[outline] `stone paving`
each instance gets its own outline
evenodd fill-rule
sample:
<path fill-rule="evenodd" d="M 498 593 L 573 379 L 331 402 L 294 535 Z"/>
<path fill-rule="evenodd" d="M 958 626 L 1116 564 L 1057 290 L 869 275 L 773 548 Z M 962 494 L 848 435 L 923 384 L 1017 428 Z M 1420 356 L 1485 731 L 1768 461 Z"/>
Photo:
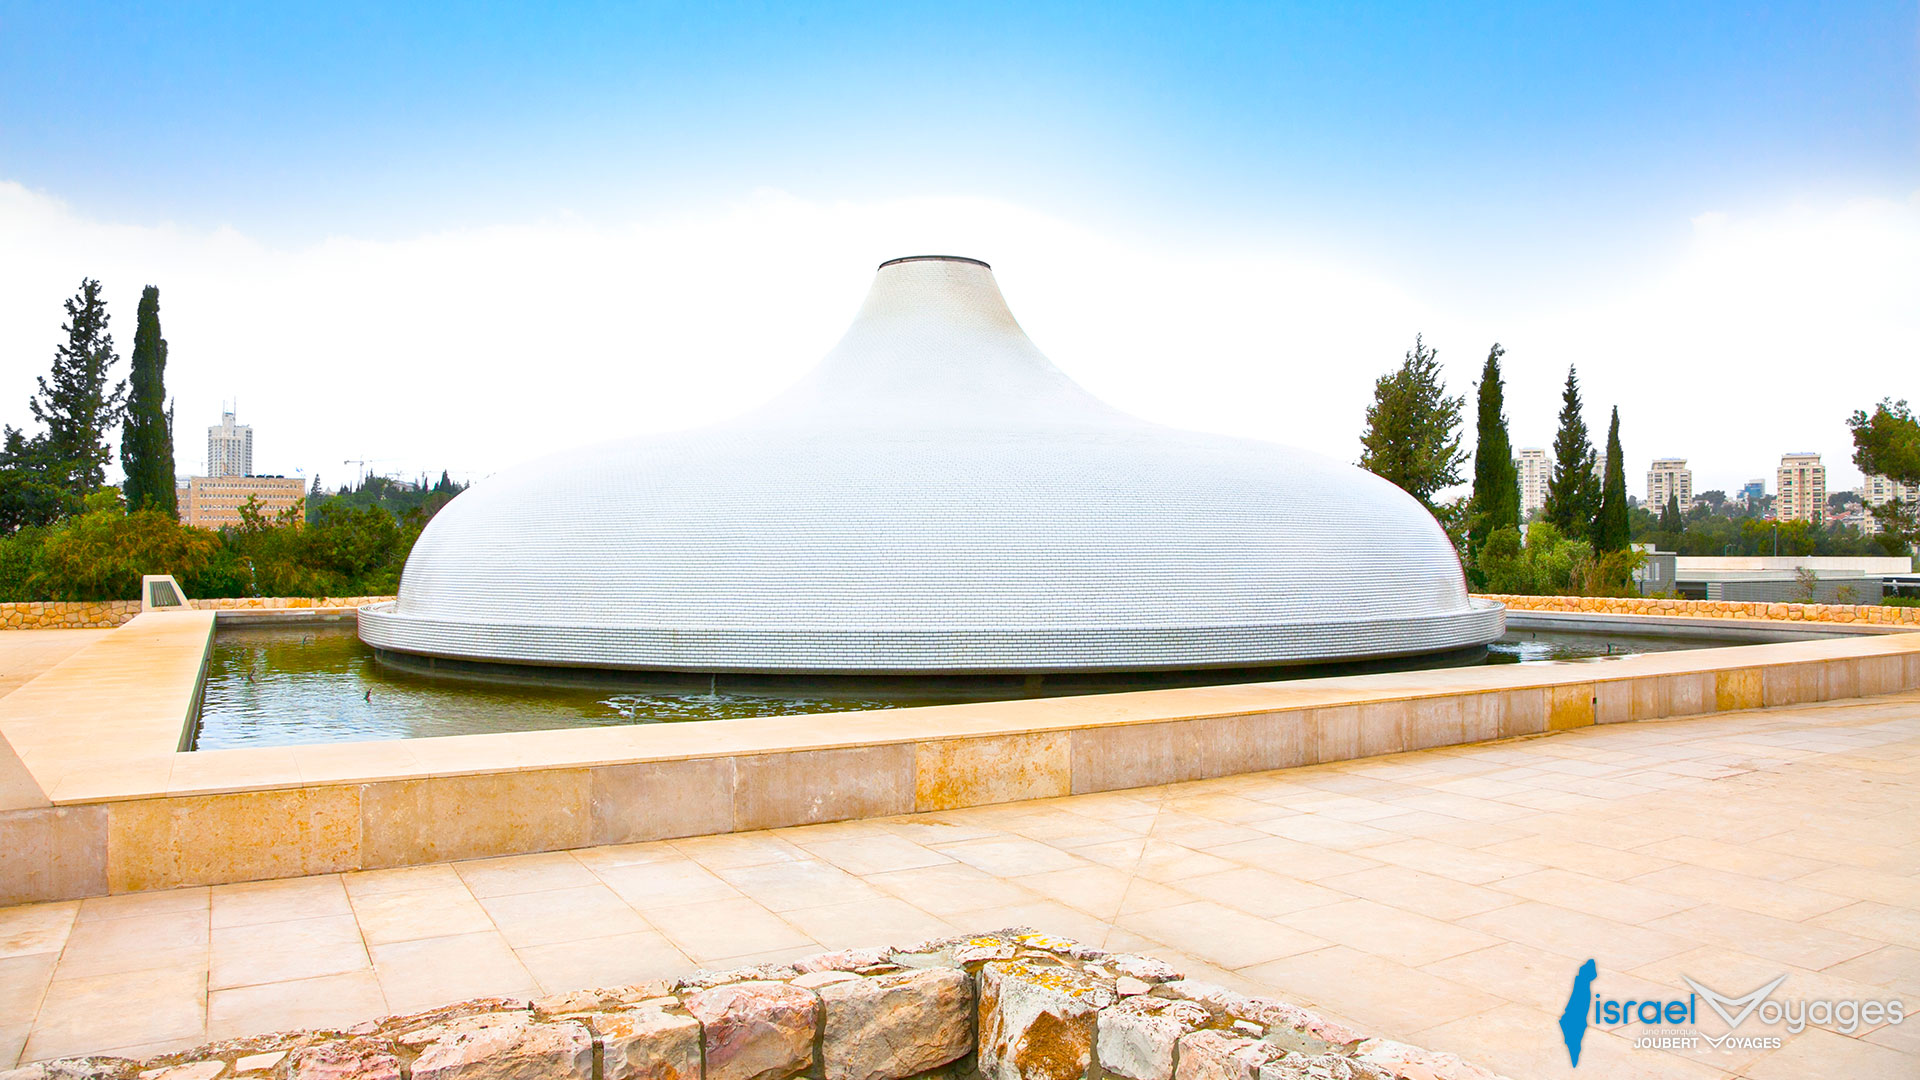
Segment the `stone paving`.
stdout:
<path fill-rule="evenodd" d="M 1735 995 L 1785 973 L 1787 997 L 1920 998 L 1920 693 L 1599 728 L 1170 786 L 884 819 L 433 866 L 150 893 L 0 909 L 0 1065 L 94 1051 L 139 1056 L 243 1033 L 354 1022 L 482 994 L 529 995 L 1011 924 L 1165 958 L 1197 977 L 1315 1007 L 1363 1030 L 1458 1054 L 1515 1077 L 1913 1077 L 1920 1069 L 1920 1023 L 1863 1025 L 1849 1036 L 1811 1027 L 1770 1052 L 1680 1054 L 1637 1048 L 1610 1031 L 1589 1030 L 1580 1072 L 1569 1071 L 1557 1021 L 1580 961 L 1596 959 L 1603 991 L 1616 998 L 1685 996 L 1681 973 Z"/>
<path fill-rule="evenodd" d="M 56 664 L 84 648 L 99 641 L 107 634 L 107 630 L 28 629 L 6 631 L 5 649 L 0 649 L 0 696 L 4 696 Z"/>

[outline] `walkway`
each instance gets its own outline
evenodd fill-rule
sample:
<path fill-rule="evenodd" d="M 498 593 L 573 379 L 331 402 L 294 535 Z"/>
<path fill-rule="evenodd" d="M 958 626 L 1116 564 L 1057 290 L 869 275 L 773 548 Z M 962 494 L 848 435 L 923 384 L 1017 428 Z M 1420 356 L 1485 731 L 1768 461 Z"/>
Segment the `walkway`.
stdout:
<path fill-rule="evenodd" d="M 1685 997 L 1682 973 L 1729 995 L 1787 974 L 1780 996 L 1865 999 L 1904 995 L 1909 1015 L 1920 1003 L 1920 693 L 1894 697 L 1601 728 L 1159 788 L 890 819 L 406 869 L 132 895 L 0 910 L 0 1069 L 13 1061 L 109 1050 L 134 1056 L 248 1032 L 349 1022 L 482 994 L 528 995 L 867 944 L 1016 924 L 1167 958 L 1196 976 L 1309 1004 L 1369 1031 L 1459 1053 L 1515 1077 L 1913 1077 L 1920 1054 L 1920 1022 L 1788 1035 L 1779 1051 L 1681 1054 L 1635 1048 L 1611 1032 L 1588 1031 L 1581 1071 L 1569 1072 L 1557 1021 L 1579 962 L 1597 959 L 1600 990 L 1612 998 Z"/>
<path fill-rule="evenodd" d="M 63 660 L 110 633 L 110 629 L 27 629 L 4 631 L 6 648 L 0 651 L 0 698 L 4 696 Z"/>

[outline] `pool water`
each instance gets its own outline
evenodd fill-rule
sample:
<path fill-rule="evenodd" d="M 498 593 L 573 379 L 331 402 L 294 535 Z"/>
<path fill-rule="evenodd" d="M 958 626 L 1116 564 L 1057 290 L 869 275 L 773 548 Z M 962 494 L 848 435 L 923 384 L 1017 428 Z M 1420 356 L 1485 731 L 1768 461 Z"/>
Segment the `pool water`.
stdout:
<path fill-rule="evenodd" d="M 359 741 L 896 708 L 978 699 L 930 692 L 924 695 L 818 696 L 790 693 L 739 693 L 719 688 L 666 690 L 540 685 L 451 679 L 399 670 L 380 664 L 348 625 L 235 628 L 217 630 L 209 659 L 196 749 Z M 1709 646 L 1712 641 L 1522 631 L 1491 645 L 1483 664 L 1582 660 Z"/>

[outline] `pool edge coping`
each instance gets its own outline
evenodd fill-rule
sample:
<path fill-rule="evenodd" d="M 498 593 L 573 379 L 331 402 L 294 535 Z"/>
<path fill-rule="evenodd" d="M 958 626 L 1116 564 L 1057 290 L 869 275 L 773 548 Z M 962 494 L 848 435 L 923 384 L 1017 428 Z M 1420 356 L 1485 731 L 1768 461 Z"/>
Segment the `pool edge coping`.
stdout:
<path fill-rule="evenodd" d="M 47 847 L 40 874 L 0 856 L 0 898 L 110 892 L 333 869 L 356 869 L 940 809 L 1197 779 L 1631 720 L 1655 719 L 1920 688 L 1920 635 L 1894 634 L 1645 654 L 1600 661 L 1478 667 L 801 716 L 152 754 L 20 755 L 51 804 L 11 812 L 42 815 L 44 830 L 75 817 L 87 882 L 55 887 L 58 853 Z M 204 632 L 152 635 L 139 619 L 111 632 L 168 641 L 160 668 L 181 671 L 188 653 L 202 661 L 213 630 L 211 612 L 146 615 L 143 619 L 204 619 Z M 114 684 L 63 688 L 83 663 L 36 692 L 116 694 Z M 65 660 L 0 701 L 0 731 L 9 732 L 12 698 L 67 666 Z M 301 852 L 291 863 L 270 851 L 289 842 Z M 154 663 L 153 650 L 120 649 L 134 660 Z M 238 844 L 262 849 L 252 858 L 223 850 Z M 157 727 L 170 721 L 158 706 L 144 722 Z"/>

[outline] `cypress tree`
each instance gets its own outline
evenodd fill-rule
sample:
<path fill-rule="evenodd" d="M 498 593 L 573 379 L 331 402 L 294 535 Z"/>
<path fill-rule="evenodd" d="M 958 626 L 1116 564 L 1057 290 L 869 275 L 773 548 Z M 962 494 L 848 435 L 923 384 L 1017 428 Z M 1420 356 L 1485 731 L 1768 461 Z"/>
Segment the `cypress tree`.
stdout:
<path fill-rule="evenodd" d="M 1662 508 L 1658 526 L 1659 531 L 1666 534 L 1676 535 L 1684 531 L 1684 518 L 1677 499 L 1677 493 L 1670 492 L 1668 501 Z"/>
<path fill-rule="evenodd" d="M 1541 515 L 1569 539 L 1590 536 L 1598 509 L 1599 496 L 1594 470 L 1596 456 L 1585 424 L 1576 370 L 1570 367 L 1563 395 L 1563 403 L 1553 447 L 1555 461 Z"/>
<path fill-rule="evenodd" d="M 32 415 L 47 428 L 45 439 L 49 478 L 70 495 L 79 498 L 103 486 L 106 466 L 113 456 L 107 433 L 120 416 L 126 393 L 124 381 L 108 389 L 109 370 L 118 360 L 108 328 L 109 319 L 97 279 L 83 279 L 79 292 L 65 303 L 67 342 L 57 347 L 51 374 L 37 378 L 38 393 L 29 402 Z"/>
<path fill-rule="evenodd" d="M 1599 509 L 1595 519 L 1592 535 L 1595 552 L 1625 551 L 1631 544 L 1631 531 L 1620 439 L 1618 406 L 1613 408 L 1608 437 L 1606 465 Z"/>
<path fill-rule="evenodd" d="M 1484 365 L 1478 395 L 1477 440 L 1474 456 L 1473 507 L 1468 536 L 1470 561 L 1475 558 L 1493 532 L 1502 528 L 1519 528 L 1520 504 L 1517 469 L 1513 459 L 1507 423 L 1503 410 L 1503 386 L 1499 363 L 1504 351 L 1498 343 L 1492 346 Z"/>
<path fill-rule="evenodd" d="M 167 343 L 161 335 L 157 286 L 145 287 L 138 309 L 136 332 L 130 360 L 130 376 L 121 454 L 126 477 L 124 491 L 128 511 L 150 509 L 178 518 L 172 434 L 172 413 L 165 405 L 164 371 L 167 358 Z"/>

